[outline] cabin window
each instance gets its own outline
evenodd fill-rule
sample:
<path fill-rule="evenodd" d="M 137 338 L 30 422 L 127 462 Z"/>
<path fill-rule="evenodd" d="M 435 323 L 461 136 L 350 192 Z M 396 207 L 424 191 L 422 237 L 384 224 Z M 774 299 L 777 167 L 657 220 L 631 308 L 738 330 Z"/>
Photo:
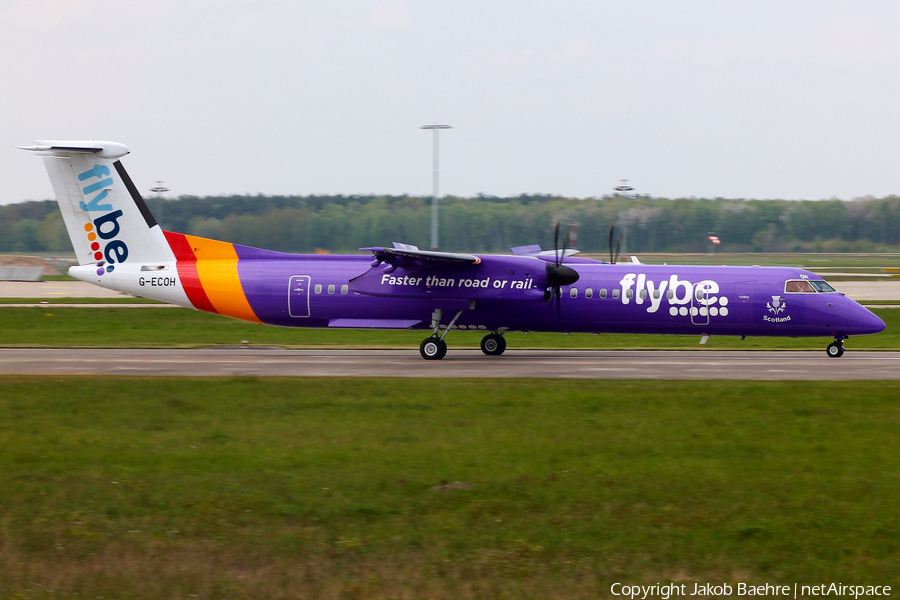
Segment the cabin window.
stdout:
<path fill-rule="evenodd" d="M 672 300 L 674 297 L 674 291 L 670 289 L 670 290 L 667 291 L 666 294 L 667 299 Z"/>
<path fill-rule="evenodd" d="M 593 290 L 591 288 L 587 288 L 585 291 L 585 297 L 588 298 L 592 298 L 593 294 Z"/>
<path fill-rule="evenodd" d="M 784 289 L 785 293 L 816 293 L 817 291 L 808 280 L 790 280 L 785 282 L 785 287 Z"/>
<path fill-rule="evenodd" d="M 335 291 L 335 285 L 333 284 L 329 284 L 328 287 L 328 294 L 333 294 Z"/>
<path fill-rule="evenodd" d="M 695 293 L 695 299 L 699 301 L 704 299 L 704 297 L 706 290 L 705 288 L 701 288 L 698 286 Z"/>
<path fill-rule="evenodd" d="M 630 299 L 634 297 L 634 290 L 630 289 L 629 288 L 626 292 L 626 297 Z"/>
<path fill-rule="evenodd" d="M 646 299 L 648 295 L 646 289 L 641 289 L 639 293 L 640 298 L 642 299 Z"/>
<path fill-rule="evenodd" d="M 341 287 L 341 294 L 345 295 L 348 293 L 349 289 L 348 285 L 347 284 L 343 284 Z"/>
<path fill-rule="evenodd" d="M 655 299 L 659 299 L 661 294 L 659 289 L 654 289 L 653 294 L 653 298 Z"/>
<path fill-rule="evenodd" d="M 577 298 L 578 294 L 578 289 L 576 288 L 570 288 L 570 297 L 573 298 Z"/>
<path fill-rule="evenodd" d="M 824 281 L 820 280 L 810 280 L 809 282 L 817 291 L 821 293 L 826 292 L 836 292 L 835 288 L 834 288 L 829 284 Z"/>
<path fill-rule="evenodd" d="M 607 292 L 606 288 L 601 288 L 599 291 L 599 295 L 601 299 L 605 299 L 607 296 Z"/>
<path fill-rule="evenodd" d="M 322 290 L 322 285 L 320 284 L 316 284 L 314 288 L 315 295 L 316 294 L 321 294 Z"/>
<path fill-rule="evenodd" d="M 620 290 L 618 289 L 614 289 L 612 292 L 612 298 L 614 299 L 618 299 L 620 296 Z"/>

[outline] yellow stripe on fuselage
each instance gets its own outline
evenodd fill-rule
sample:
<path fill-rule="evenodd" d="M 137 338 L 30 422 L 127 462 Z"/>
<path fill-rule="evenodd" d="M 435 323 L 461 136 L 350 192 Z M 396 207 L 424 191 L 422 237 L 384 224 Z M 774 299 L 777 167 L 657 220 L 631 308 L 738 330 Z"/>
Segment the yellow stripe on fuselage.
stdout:
<path fill-rule="evenodd" d="M 196 265 L 200 282 L 212 305 L 219 314 L 243 320 L 261 323 L 249 304 L 240 281 L 237 268 L 238 256 L 232 244 L 224 242 L 186 235 L 186 239 L 192 248 L 197 260 Z"/>

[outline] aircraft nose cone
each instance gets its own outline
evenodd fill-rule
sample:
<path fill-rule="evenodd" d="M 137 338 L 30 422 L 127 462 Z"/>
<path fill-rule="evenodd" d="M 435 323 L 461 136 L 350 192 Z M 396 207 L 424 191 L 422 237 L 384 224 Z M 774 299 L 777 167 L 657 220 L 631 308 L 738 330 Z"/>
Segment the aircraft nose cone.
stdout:
<path fill-rule="evenodd" d="M 851 335 L 875 334 L 884 331 L 886 326 L 883 320 L 869 310 L 862 306 L 856 305 L 851 308 L 849 318 L 849 329 Z"/>

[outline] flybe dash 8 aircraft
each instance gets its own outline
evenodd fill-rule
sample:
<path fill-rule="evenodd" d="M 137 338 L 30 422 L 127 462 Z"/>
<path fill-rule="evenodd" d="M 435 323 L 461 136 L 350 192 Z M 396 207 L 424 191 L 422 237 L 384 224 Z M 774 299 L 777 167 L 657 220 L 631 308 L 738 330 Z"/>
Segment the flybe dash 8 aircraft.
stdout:
<path fill-rule="evenodd" d="M 423 359 L 442 359 L 448 349 L 444 338 L 452 330 L 485 331 L 480 347 L 486 355 L 501 355 L 506 348 L 505 331 L 531 331 L 701 335 L 701 344 L 710 336 L 820 336 L 834 339 L 827 346 L 827 356 L 837 358 L 844 354 L 843 342 L 851 336 L 884 331 L 884 321 L 810 272 L 799 268 L 644 265 L 634 259 L 628 263 L 603 262 L 574 256 L 571 250 L 557 248 L 545 251 L 538 246 L 513 247 L 511 255 L 481 255 L 420 250 L 409 244 L 364 248 L 366 255 L 302 255 L 277 252 L 162 230 L 119 160 L 130 152 L 123 144 L 101 141 L 42 141 L 24 148 L 42 156 L 79 263 L 69 269 L 70 276 L 102 287 L 251 322 L 288 327 L 414 329 L 430 332 L 419 347 Z"/>

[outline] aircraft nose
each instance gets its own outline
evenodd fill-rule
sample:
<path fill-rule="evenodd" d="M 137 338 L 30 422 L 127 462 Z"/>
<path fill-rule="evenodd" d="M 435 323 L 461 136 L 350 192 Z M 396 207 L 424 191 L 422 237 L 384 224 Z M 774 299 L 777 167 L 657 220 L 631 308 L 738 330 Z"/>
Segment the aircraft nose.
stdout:
<path fill-rule="evenodd" d="M 850 308 L 849 321 L 849 325 L 850 335 L 876 334 L 885 330 L 886 326 L 882 319 L 863 306 L 856 304 Z"/>

